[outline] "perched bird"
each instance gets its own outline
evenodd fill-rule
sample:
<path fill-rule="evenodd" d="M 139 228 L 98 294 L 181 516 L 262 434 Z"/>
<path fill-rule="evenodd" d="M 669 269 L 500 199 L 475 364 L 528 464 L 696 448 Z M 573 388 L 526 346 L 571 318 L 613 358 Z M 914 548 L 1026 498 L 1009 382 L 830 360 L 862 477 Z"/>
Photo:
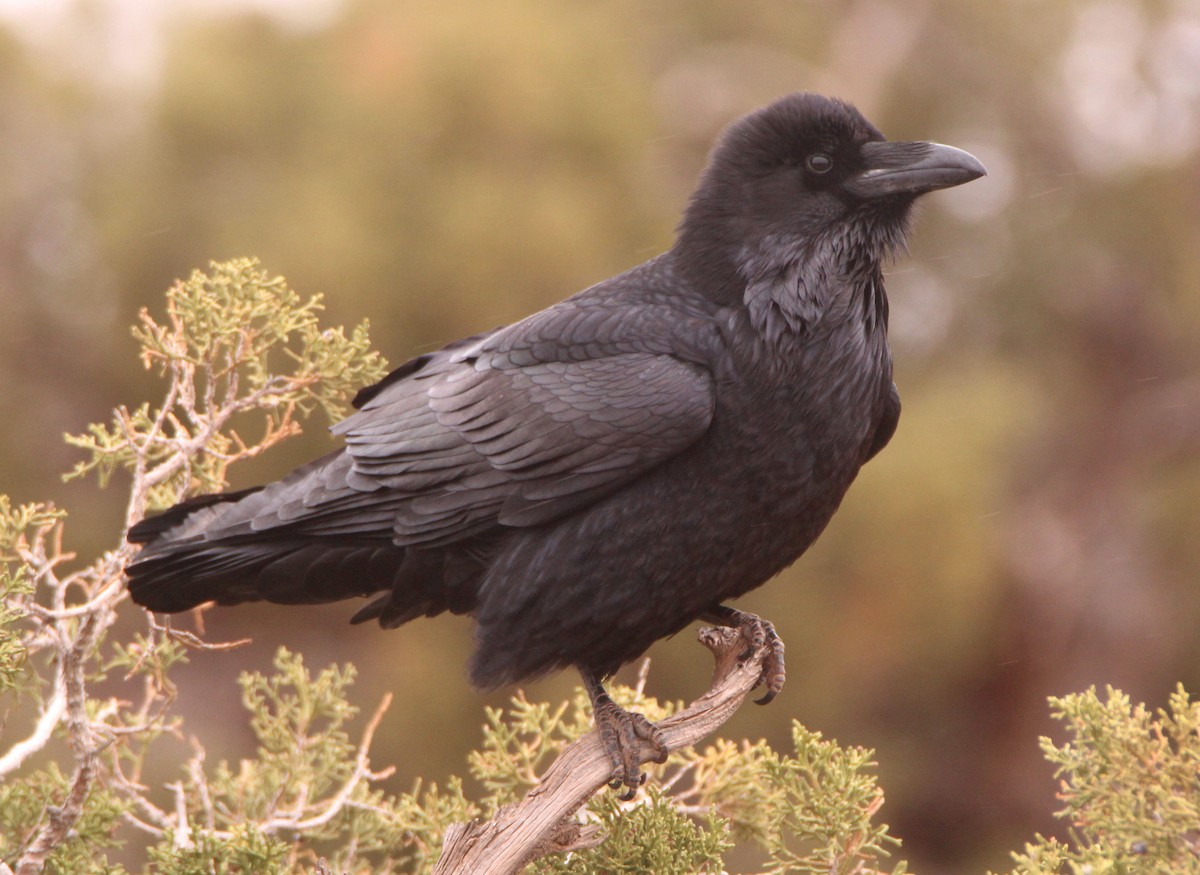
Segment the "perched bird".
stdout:
<path fill-rule="evenodd" d="M 156 612 L 179 612 L 210 601 L 225 605 L 255 600 L 297 605 L 373 595 L 351 622 L 374 620 L 388 628 L 446 611 L 471 614 L 477 625 L 470 679 L 485 689 L 574 665 L 581 674 L 613 765 L 614 783 L 639 784 L 638 738 L 667 753 L 650 722 L 613 704 L 601 683 L 619 667 L 697 619 L 744 627 L 773 644 L 764 673 L 768 701 L 783 684 L 783 649 L 769 624 L 723 603 L 760 585 L 797 559 L 824 529 L 862 465 L 889 443 L 901 412 L 887 340 L 888 303 L 880 270 L 890 251 L 902 245 L 912 202 L 923 193 L 968 182 L 986 173 L 975 157 L 955 148 L 926 142 L 889 142 L 855 108 L 838 100 L 797 92 L 738 120 L 719 138 L 669 251 L 527 318 L 414 358 L 354 398 L 355 413 L 333 428 L 346 445 L 272 484 L 244 491 L 193 498 L 131 528 L 129 541 L 146 545 L 127 571 L 133 601 Z"/>

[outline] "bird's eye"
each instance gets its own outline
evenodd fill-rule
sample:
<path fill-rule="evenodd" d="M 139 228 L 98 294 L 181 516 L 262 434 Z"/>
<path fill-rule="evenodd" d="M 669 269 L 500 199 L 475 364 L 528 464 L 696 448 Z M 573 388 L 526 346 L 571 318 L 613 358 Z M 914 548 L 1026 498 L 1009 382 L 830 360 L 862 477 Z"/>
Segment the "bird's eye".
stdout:
<path fill-rule="evenodd" d="M 833 166 L 833 161 L 828 155 L 817 153 L 807 157 L 805 161 L 805 165 L 808 170 L 817 174 L 823 174 L 829 172 Z"/>

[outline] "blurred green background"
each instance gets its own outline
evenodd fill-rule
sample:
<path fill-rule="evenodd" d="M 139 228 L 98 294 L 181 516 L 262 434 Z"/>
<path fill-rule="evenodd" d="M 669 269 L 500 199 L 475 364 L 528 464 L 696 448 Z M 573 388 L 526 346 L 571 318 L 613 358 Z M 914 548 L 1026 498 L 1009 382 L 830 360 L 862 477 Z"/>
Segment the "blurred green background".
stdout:
<path fill-rule="evenodd" d="M 1177 680 L 1200 692 L 1200 292 L 1200 3 L 1190 0 L 809 0 L 552 3 L 545 0 L 220 0 L 0 0 L 0 489 L 19 501 L 52 499 L 71 510 L 71 546 L 85 558 L 114 544 L 124 512 L 121 490 L 59 480 L 77 458 L 58 438 L 159 391 L 137 362 L 128 324 L 175 279 L 212 260 L 252 254 L 303 294 L 325 292 L 330 322 L 372 321 L 374 342 L 394 363 L 463 335 L 516 319 L 663 250 L 715 134 L 733 118 L 791 90 L 814 90 L 850 99 L 893 139 L 935 139 L 974 151 L 991 171 L 987 179 L 926 199 L 908 253 L 889 270 L 896 375 L 906 406 L 894 443 L 866 468 L 822 541 L 792 569 L 739 604 L 773 619 L 789 646 L 789 688 L 769 709 L 744 708 L 725 731 L 786 745 L 791 716 L 843 742 L 877 748 L 888 819 L 918 873 L 1006 870 L 1008 853 L 1037 831 L 1056 832 L 1052 778 L 1037 749 L 1037 735 L 1052 731 L 1044 697 L 1107 682 L 1159 705 Z M 386 689 L 398 694 L 375 745 L 375 763 L 397 762 L 396 787 L 465 771 L 463 756 L 478 740 L 484 700 L 465 683 L 470 624 L 448 617 L 388 632 L 344 625 L 353 605 L 300 609 L 255 606 L 208 612 L 210 638 L 255 637 L 254 648 L 201 656 L 178 672 L 181 706 L 216 758 L 240 756 L 248 743 L 233 679 L 284 644 L 303 651 L 311 667 L 349 659 L 362 669 L 357 700 L 368 710 Z M 705 689 L 711 661 L 687 633 L 652 649 L 651 693 L 681 699 Z M 316 419 L 304 436 L 236 472 L 236 486 L 275 477 L 330 446 Z M 529 687 L 531 697 L 562 698 L 577 680 L 565 674 Z M 162 754 L 164 782 L 187 747 Z"/>

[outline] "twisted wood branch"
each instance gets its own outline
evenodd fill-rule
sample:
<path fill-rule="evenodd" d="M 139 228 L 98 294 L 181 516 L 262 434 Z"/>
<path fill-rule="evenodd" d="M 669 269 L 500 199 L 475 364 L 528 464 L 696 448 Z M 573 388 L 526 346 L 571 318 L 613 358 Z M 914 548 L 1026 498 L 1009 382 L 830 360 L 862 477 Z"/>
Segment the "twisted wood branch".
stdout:
<path fill-rule="evenodd" d="M 551 853 L 596 845 L 603 837 L 569 819 L 596 792 L 606 786 L 611 776 L 611 762 L 595 730 L 565 748 L 533 789 L 519 802 L 502 808 L 491 820 L 456 824 L 449 829 L 433 875 L 514 875 L 534 860 Z M 759 684 L 763 662 L 769 651 L 765 645 L 756 650 L 737 627 L 701 628 L 698 639 L 713 652 L 715 664 L 711 688 L 682 711 L 656 724 L 670 752 L 691 746 L 718 728 L 738 710 L 748 693 Z M 648 761 L 655 751 L 645 742 L 638 754 L 642 762 Z"/>

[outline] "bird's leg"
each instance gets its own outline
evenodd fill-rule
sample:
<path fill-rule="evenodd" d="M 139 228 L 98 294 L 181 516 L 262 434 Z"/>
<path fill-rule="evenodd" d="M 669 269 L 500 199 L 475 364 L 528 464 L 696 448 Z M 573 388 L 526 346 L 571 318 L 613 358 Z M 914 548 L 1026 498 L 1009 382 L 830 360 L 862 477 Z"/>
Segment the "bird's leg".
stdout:
<path fill-rule="evenodd" d="M 763 663 L 760 681 L 766 688 L 766 693 L 755 703 L 765 705 L 772 701 L 782 688 L 785 680 L 784 644 L 771 623 L 754 614 L 734 609 L 724 605 L 718 605 L 701 615 L 702 620 L 723 626 L 740 628 L 752 644 L 742 658 L 747 658 L 755 651 L 765 646 L 769 651 Z"/>
<path fill-rule="evenodd" d="M 639 755 L 642 741 L 654 747 L 655 755 L 649 759 L 657 763 L 665 762 L 669 752 L 657 728 L 643 715 L 622 708 L 616 704 L 605 690 L 597 674 L 581 670 L 583 682 L 593 707 L 594 722 L 612 764 L 612 778 L 610 785 L 615 789 L 623 785 L 628 789 L 619 797 L 624 800 L 630 799 L 646 777 L 640 770 L 642 760 Z"/>

